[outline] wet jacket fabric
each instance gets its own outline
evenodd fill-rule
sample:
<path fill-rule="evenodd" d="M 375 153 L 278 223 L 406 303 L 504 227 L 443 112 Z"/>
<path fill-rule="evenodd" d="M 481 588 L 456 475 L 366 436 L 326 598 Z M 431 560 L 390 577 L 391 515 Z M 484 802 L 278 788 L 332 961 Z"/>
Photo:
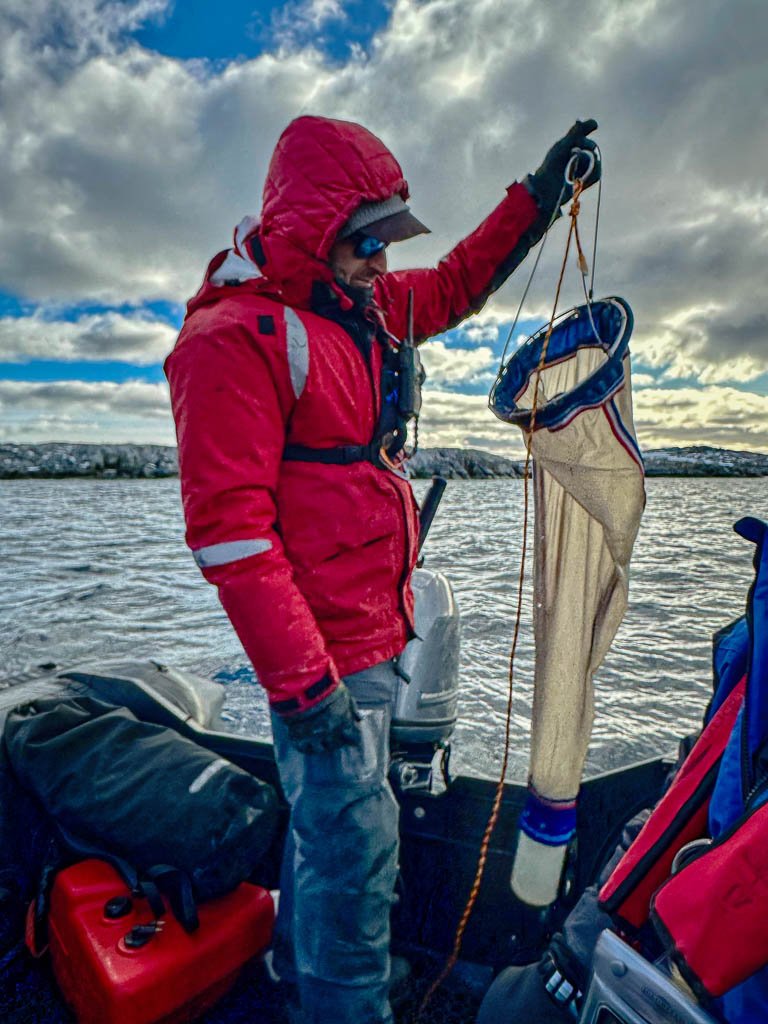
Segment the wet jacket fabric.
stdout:
<path fill-rule="evenodd" d="M 399 165 L 380 140 L 359 125 L 304 116 L 291 123 L 278 142 L 266 179 L 261 219 L 244 222 L 233 249 L 214 257 L 199 293 L 190 301 L 183 329 L 166 366 L 178 436 L 180 473 L 188 542 L 206 578 L 218 587 L 220 598 L 275 708 L 285 714 L 311 706 L 328 694 L 340 677 L 398 655 L 413 632 L 413 601 L 409 579 L 417 555 L 418 514 L 407 479 L 366 461 L 340 465 L 283 460 L 285 444 L 327 448 L 370 443 L 381 407 L 380 376 L 383 346 L 405 334 L 408 291 L 414 291 L 414 336 L 419 342 L 452 326 L 481 307 L 541 234 L 541 215 L 524 185 L 514 184 L 488 218 L 433 269 L 391 272 L 377 279 L 372 300 L 364 305 L 335 281 L 326 258 L 339 230 L 360 203 L 382 201 L 396 193 L 407 200 L 408 188 Z"/>

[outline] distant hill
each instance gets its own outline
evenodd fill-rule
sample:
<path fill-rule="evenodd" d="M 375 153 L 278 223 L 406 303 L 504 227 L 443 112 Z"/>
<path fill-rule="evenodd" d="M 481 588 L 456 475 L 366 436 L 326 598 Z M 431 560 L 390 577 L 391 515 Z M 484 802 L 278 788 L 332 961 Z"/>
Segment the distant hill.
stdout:
<path fill-rule="evenodd" d="M 0 479 L 61 478 L 67 477 L 118 478 L 160 478 L 178 475 L 177 449 L 167 446 L 119 444 L 73 444 L 56 442 L 36 445 L 20 444 L 0 444 Z M 768 476 L 768 455 L 702 446 L 651 450 L 644 453 L 647 476 L 754 477 Z M 522 462 L 476 449 L 448 448 L 419 449 L 408 465 L 412 478 L 427 478 L 437 474 L 452 479 L 483 479 L 522 476 Z"/>
<path fill-rule="evenodd" d="M 768 454 L 721 449 L 705 446 L 693 446 L 682 448 L 665 448 L 643 452 L 647 476 L 745 477 L 768 476 Z M 426 477 L 438 474 L 447 478 L 489 478 L 523 476 L 523 461 L 509 459 L 483 451 L 472 449 L 438 448 L 419 450 L 409 463 L 410 475 L 415 478 Z"/>
<path fill-rule="evenodd" d="M 681 448 L 665 448 L 644 452 L 647 476 L 677 476 L 760 477 L 768 475 L 768 455 L 757 453 L 716 448 L 708 446 L 693 446 Z"/>

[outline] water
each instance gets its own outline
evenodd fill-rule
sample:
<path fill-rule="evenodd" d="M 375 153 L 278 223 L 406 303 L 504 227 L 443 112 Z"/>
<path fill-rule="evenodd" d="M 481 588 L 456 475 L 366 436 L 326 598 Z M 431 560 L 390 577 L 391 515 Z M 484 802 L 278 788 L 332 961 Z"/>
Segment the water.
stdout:
<path fill-rule="evenodd" d="M 62 663 L 108 657 L 152 657 L 212 676 L 223 670 L 236 677 L 228 686 L 226 715 L 233 729 L 263 735 L 268 731 L 265 699 L 259 687 L 249 681 L 245 657 L 212 588 L 203 581 L 184 545 L 177 480 L 117 481 L 4 481 L 0 485 L 0 544 L 5 574 L 0 589 L 0 675 L 50 659 Z M 596 719 L 588 765 L 590 774 L 674 749 L 681 734 L 696 728 L 709 696 L 711 681 L 711 634 L 742 612 L 752 571 L 753 546 L 735 535 L 731 526 L 742 514 L 768 518 L 768 479 L 649 479 L 648 502 L 634 554 L 629 609 L 612 648 L 596 679 Z M 427 564 L 451 577 L 462 614 L 463 639 L 461 716 L 454 741 L 453 770 L 494 777 L 501 762 L 510 645 L 513 629 L 521 536 L 522 486 L 521 481 L 450 481 L 427 545 Z M 510 778 L 523 781 L 526 775 L 533 650 L 528 592 L 516 661 Z M 420 498 L 427 484 L 418 481 L 415 490 Z"/>

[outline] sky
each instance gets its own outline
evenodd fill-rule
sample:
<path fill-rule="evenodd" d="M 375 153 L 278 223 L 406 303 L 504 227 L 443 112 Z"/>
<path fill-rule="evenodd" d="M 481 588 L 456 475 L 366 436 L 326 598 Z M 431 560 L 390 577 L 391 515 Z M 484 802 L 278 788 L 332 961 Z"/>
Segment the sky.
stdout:
<path fill-rule="evenodd" d="M 266 166 L 279 133 L 294 116 L 310 113 L 359 121 L 380 136 L 395 153 L 410 183 L 412 210 L 433 232 L 390 248 L 392 267 L 433 265 L 502 199 L 506 187 L 537 167 L 546 151 L 577 118 L 596 117 L 604 164 L 594 292 L 627 298 L 635 317 L 632 350 L 635 421 L 642 448 L 700 444 L 768 452 L 768 61 L 768 4 L 761 0 L 269 0 L 4 0 L 0 14 L 0 442 L 175 442 L 162 364 L 210 257 L 231 243 L 233 228 L 245 214 L 257 214 Z M 533 262 L 530 256 L 477 317 L 423 347 L 428 377 L 419 436 L 422 446 L 468 446 L 519 455 L 518 430 L 493 418 L 486 400 Z M 554 225 L 509 347 L 513 349 L 549 318 L 567 232 L 564 220 Z M 584 197 L 580 222 L 590 255 L 597 217 L 596 188 Z M 579 276 L 569 265 L 560 310 L 583 301 Z"/>

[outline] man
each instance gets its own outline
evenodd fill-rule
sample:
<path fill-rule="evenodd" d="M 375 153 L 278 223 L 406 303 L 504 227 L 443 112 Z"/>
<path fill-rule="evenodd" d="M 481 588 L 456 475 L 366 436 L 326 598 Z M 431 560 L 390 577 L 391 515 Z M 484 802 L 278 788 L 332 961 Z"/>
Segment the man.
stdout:
<path fill-rule="evenodd" d="M 267 175 L 260 221 L 248 218 L 236 229 L 234 249 L 214 257 L 166 366 L 176 422 L 187 540 L 206 578 L 213 583 L 269 697 L 279 775 L 291 808 L 274 962 L 282 978 L 297 983 L 305 1022 L 388 1024 L 392 1019 L 389 1003 L 389 914 L 397 869 L 397 805 L 387 782 L 389 713 L 396 680 L 395 660 L 414 633 L 410 575 L 415 563 L 419 519 L 409 483 L 400 470 L 408 414 L 399 398 L 411 295 L 413 336 L 417 344 L 475 313 L 521 261 L 570 195 L 563 176 L 574 148 L 594 150 L 595 121 L 577 122 L 524 184 L 516 184 L 480 227 L 432 269 L 387 273 L 386 246 L 428 230 L 409 212 L 407 184 L 396 160 L 380 140 L 358 124 L 305 116 L 290 123 L 277 144 Z"/>

